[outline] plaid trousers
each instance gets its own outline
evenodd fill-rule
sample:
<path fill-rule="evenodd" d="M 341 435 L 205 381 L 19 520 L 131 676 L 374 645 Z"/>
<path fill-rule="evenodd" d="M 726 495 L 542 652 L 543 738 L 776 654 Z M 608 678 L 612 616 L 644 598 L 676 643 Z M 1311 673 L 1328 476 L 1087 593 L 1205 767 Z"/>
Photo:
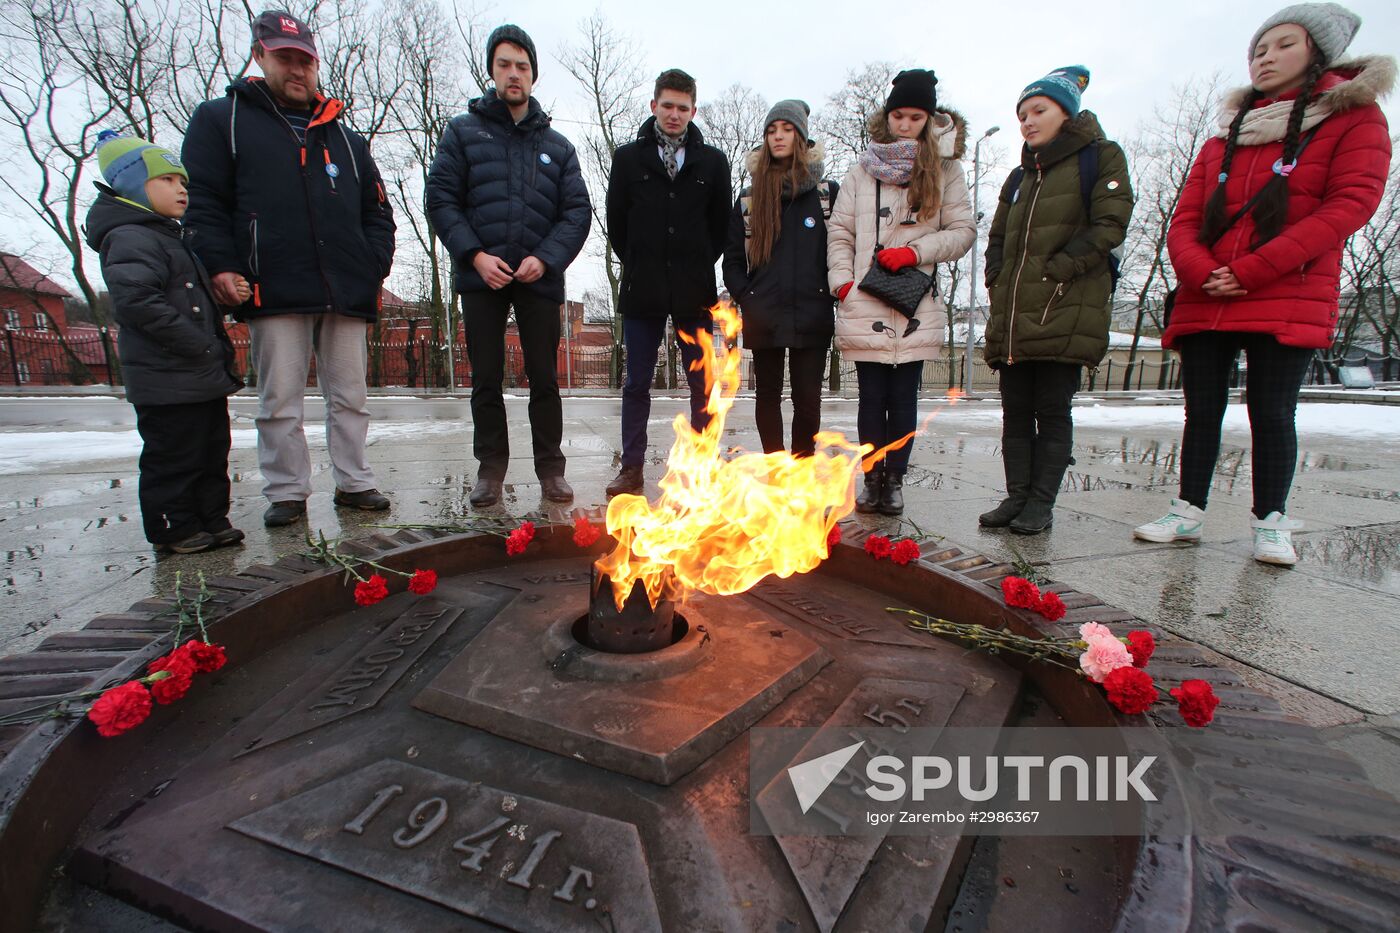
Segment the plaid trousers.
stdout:
<path fill-rule="evenodd" d="M 1181 462 L 1180 498 L 1204 510 L 1220 448 L 1222 420 L 1227 406 L 1230 374 L 1239 351 L 1245 350 L 1247 365 L 1246 396 L 1252 439 L 1253 512 L 1260 519 L 1275 511 L 1284 513 L 1297 461 L 1295 416 L 1298 394 L 1315 350 L 1282 345 L 1270 334 L 1208 331 L 1180 338 L 1177 348 L 1182 360 L 1182 382 L 1187 406 Z"/>

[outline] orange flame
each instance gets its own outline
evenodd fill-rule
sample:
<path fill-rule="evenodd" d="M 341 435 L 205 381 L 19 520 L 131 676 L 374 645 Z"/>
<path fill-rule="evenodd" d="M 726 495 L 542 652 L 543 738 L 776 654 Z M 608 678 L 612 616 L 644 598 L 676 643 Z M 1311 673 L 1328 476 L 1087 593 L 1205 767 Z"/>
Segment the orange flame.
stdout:
<path fill-rule="evenodd" d="M 856 446 L 838 432 L 818 432 L 816 454 L 798 459 L 786 451 L 768 454 L 737 452 L 726 460 L 721 445 L 725 423 L 741 384 L 741 354 L 736 340 L 741 328 L 737 312 L 730 305 L 718 305 L 711 313 L 725 340 L 725 350 L 718 356 L 708 334 L 682 335 L 682 339 L 700 344 L 708 398 L 706 408 L 712 418 L 702 431 L 695 431 L 684 413 L 673 421 L 676 438 L 668 458 L 668 471 L 660 482 L 662 493 L 655 505 L 639 495 L 619 495 L 610 502 L 606 518 L 607 530 L 617 538 L 617 547 L 596 565 L 612 579 L 618 608 L 640 580 L 653 606 L 661 598 L 679 601 L 696 591 L 719 595 L 745 592 L 770 574 L 782 578 L 814 569 L 828 556 L 829 531 L 854 509 L 854 479 L 859 472 L 891 448 L 872 453 L 872 445 Z"/>

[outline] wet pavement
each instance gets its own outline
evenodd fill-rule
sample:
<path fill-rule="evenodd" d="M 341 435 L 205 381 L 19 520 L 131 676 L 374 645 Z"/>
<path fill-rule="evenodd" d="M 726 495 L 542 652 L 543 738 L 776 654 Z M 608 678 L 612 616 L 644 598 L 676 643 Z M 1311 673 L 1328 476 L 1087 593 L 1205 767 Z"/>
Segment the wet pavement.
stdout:
<path fill-rule="evenodd" d="M 1289 514 L 1305 523 L 1296 540 L 1303 561 L 1292 570 L 1259 565 L 1251 559 L 1249 437 L 1229 420 L 1201 546 L 1134 543 L 1130 528 L 1160 514 L 1175 491 L 1179 450 L 1179 398 L 1100 399 L 1076 419 L 1076 457 L 1061 494 L 1052 531 L 1029 538 L 978 528 L 976 517 L 1000 499 L 999 420 L 996 400 L 922 402 L 929 435 L 916 440 L 906 489 L 907 517 L 926 531 L 999 560 L 1026 558 L 1048 575 L 1232 658 L 1248 676 L 1281 680 L 1293 711 L 1324 728 L 1381 773 L 1372 777 L 1400 793 L 1400 481 L 1400 431 L 1327 428 L 1330 409 L 1300 436 L 1300 463 Z M 302 550 L 306 525 L 266 530 L 252 430 L 253 398 L 234 399 L 233 521 L 249 535 L 242 548 L 158 560 L 142 536 L 137 499 L 136 440 L 130 406 L 114 398 L 73 399 L 0 399 L 0 583 L 0 655 L 27 650 L 49 635 L 81 627 L 92 617 L 174 589 L 176 572 L 223 573 Z M 383 524 L 452 523 L 473 515 L 467 500 L 475 474 L 466 399 L 374 398 L 370 460 L 395 506 L 389 513 L 356 513 L 333 509 L 319 402 L 307 404 L 315 476 L 309 526 L 331 536 L 364 534 Z M 604 488 L 617 466 L 620 401 L 615 398 L 573 398 L 565 403 L 568 473 L 581 507 L 605 504 Z M 513 459 L 504 502 L 485 514 L 503 517 L 548 510 L 531 467 L 525 398 L 509 400 Z M 659 398 L 653 406 L 648 490 L 655 494 L 680 400 Z M 824 426 L 855 436 L 855 400 L 831 399 L 824 405 Z M 735 446 L 757 448 L 750 401 L 740 399 L 729 433 Z M 896 520 L 876 517 L 870 524 L 898 533 Z M 1336 405 L 1355 422 L 1358 406 Z"/>

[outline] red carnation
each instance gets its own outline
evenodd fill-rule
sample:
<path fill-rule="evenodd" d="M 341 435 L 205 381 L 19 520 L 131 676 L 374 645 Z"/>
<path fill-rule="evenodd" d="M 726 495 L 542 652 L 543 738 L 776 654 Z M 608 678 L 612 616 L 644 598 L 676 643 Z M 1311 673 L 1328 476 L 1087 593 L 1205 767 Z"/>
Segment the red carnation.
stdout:
<path fill-rule="evenodd" d="M 1103 680 L 1103 686 L 1111 703 L 1120 711 L 1129 715 L 1141 714 L 1151 707 L 1157 700 L 1159 695 L 1150 675 L 1135 667 L 1121 667 L 1110 672 Z"/>
<path fill-rule="evenodd" d="M 524 552 L 530 539 L 521 529 L 516 529 L 509 533 L 506 542 L 506 551 L 509 556 L 515 556 Z"/>
<path fill-rule="evenodd" d="M 601 529 L 594 525 L 581 515 L 575 518 L 575 531 L 573 537 L 575 544 L 581 548 L 591 547 L 602 535 Z"/>
<path fill-rule="evenodd" d="M 1155 639 L 1149 631 L 1136 630 L 1129 633 L 1127 637 L 1127 647 L 1133 659 L 1134 667 L 1143 668 L 1147 666 L 1148 662 L 1155 652 Z"/>
<path fill-rule="evenodd" d="M 227 661 L 226 651 L 223 646 L 199 641 L 190 641 L 180 648 L 194 665 L 195 671 L 200 673 L 217 671 L 225 665 Z"/>
<path fill-rule="evenodd" d="M 1195 679 L 1185 681 L 1178 687 L 1171 690 L 1170 694 L 1177 699 L 1181 716 L 1188 725 L 1194 727 L 1203 727 L 1212 721 L 1215 708 L 1219 705 L 1220 700 L 1214 693 L 1210 684 L 1204 680 Z"/>
<path fill-rule="evenodd" d="M 152 700 L 149 692 L 140 681 L 131 681 L 106 691 L 94 702 L 87 715 L 95 723 L 99 735 L 106 737 L 117 736 L 139 725 L 147 719 L 152 709 Z"/>
<path fill-rule="evenodd" d="M 378 574 L 374 574 L 366 581 L 361 581 L 355 586 L 354 597 L 358 606 L 368 606 L 373 605 L 388 597 L 387 583 L 384 578 Z"/>
<path fill-rule="evenodd" d="M 920 556 L 920 550 L 918 545 L 913 539 L 905 538 L 900 541 L 894 546 L 891 557 L 894 562 L 901 565 L 906 565 Z"/>
<path fill-rule="evenodd" d="M 535 525 L 529 521 L 525 521 L 515 530 L 522 534 L 527 545 L 535 537 L 536 531 Z"/>
<path fill-rule="evenodd" d="M 835 547 L 842 539 L 842 533 L 839 526 L 833 526 L 829 532 L 827 538 L 827 543 L 829 551 Z"/>
<path fill-rule="evenodd" d="M 434 590 L 438 582 L 438 577 L 434 570 L 416 569 L 409 581 L 408 588 L 411 592 L 417 595 L 427 595 Z"/>
<path fill-rule="evenodd" d="M 1043 617 L 1052 622 L 1062 619 L 1066 613 L 1066 606 L 1057 593 L 1049 592 L 1042 595 L 1038 605 L 1037 610 Z"/>
<path fill-rule="evenodd" d="M 192 684 L 194 671 L 192 666 L 168 669 L 157 672 L 150 677 L 150 692 L 158 704 L 168 705 L 184 697 Z"/>
<path fill-rule="evenodd" d="M 1009 576 L 1003 580 L 1001 585 L 1006 603 L 1013 607 L 1027 609 L 1038 609 L 1041 602 L 1041 595 L 1037 586 L 1025 578 L 1013 576 Z"/>
<path fill-rule="evenodd" d="M 892 552 L 892 546 L 888 537 L 881 535 L 871 535 L 865 540 L 864 547 L 866 551 L 878 560 L 889 556 Z"/>

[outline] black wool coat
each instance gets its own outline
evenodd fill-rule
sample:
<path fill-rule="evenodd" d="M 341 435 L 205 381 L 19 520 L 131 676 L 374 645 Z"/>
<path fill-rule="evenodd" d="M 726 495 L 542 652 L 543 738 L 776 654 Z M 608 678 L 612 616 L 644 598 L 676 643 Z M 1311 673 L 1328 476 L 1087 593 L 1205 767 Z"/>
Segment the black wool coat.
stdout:
<path fill-rule="evenodd" d="M 561 302 L 565 299 L 565 270 L 583 248 L 591 225 L 591 205 L 574 146 L 551 126 L 550 118 L 532 96 L 526 116 L 516 124 L 507 105 L 490 90 L 469 102 L 468 112 L 452 119 L 441 138 L 427 179 L 426 204 L 431 224 L 453 258 L 457 292 L 466 293 L 490 290 L 473 266 L 473 258 L 482 251 L 500 258 L 514 270 L 531 255 L 545 264 L 545 274 L 523 288 Z"/>
<path fill-rule="evenodd" d="M 744 346 L 750 349 L 789 348 L 825 348 L 830 344 L 834 331 L 834 297 L 830 294 L 827 278 L 827 234 L 820 195 L 815 187 L 793 198 L 784 198 L 780 232 L 769 261 L 759 268 L 749 268 L 742 200 L 747 193 L 742 191 L 731 212 L 723 265 L 724 283 L 741 310 Z M 829 181 L 831 202 L 835 201 L 840 186 Z"/>
<path fill-rule="evenodd" d="M 618 311 L 625 317 L 664 318 L 668 315 L 681 319 L 705 316 L 718 299 L 714 266 L 723 252 L 732 194 L 729 162 L 721 151 L 704 143 L 700 129 L 693 122 L 689 128 L 682 165 L 674 181 L 668 175 L 659 156 L 654 116 L 642 125 L 635 141 L 619 147 L 614 154 L 607 195 L 607 236 L 623 267 Z"/>
<path fill-rule="evenodd" d="M 182 148 L 182 159 L 190 175 L 190 202 L 185 221 L 193 247 L 210 273 L 237 272 L 254 286 L 254 297 L 234 313 L 240 320 L 285 313 L 337 313 L 372 320 L 377 316 L 382 282 L 389 273 L 395 250 L 395 224 L 382 182 L 366 141 L 341 123 L 342 102 L 324 97 L 316 103 L 304 146 L 279 110 L 261 78 L 244 78 L 230 84 L 225 98 L 200 104 L 192 116 Z"/>
<path fill-rule="evenodd" d="M 222 324 L 223 309 L 215 304 L 208 276 L 189 246 L 180 223 L 116 197 L 104 189 L 86 216 L 87 243 L 100 253 L 102 273 L 112 298 L 115 319 L 120 328 L 117 341 L 127 400 L 134 405 L 190 404 L 226 397 L 244 385 L 231 370 L 235 352 Z"/>

